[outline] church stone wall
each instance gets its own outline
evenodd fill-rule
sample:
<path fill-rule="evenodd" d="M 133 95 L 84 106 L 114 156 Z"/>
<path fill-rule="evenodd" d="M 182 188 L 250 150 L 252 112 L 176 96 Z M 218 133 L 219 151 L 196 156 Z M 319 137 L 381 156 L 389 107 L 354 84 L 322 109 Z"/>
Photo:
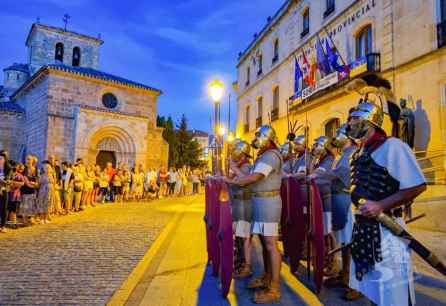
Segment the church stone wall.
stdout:
<path fill-rule="evenodd" d="M 21 161 L 22 156 L 22 151 L 24 142 L 23 131 L 22 127 L 24 126 L 24 115 L 15 113 L 5 112 L 0 112 L 0 148 L 8 151 L 12 159 L 17 161 Z"/>
<path fill-rule="evenodd" d="M 38 27 L 35 31 L 29 42 L 28 46 L 29 50 L 31 73 L 35 73 L 39 68 L 47 64 L 51 64 L 55 63 L 55 48 L 57 43 L 61 42 L 64 46 L 64 51 L 63 64 L 72 66 L 73 47 L 79 47 L 81 50 L 81 55 L 80 66 L 89 68 L 98 69 L 99 67 L 99 45 L 88 40 L 81 39 L 73 35 L 70 35 L 66 33 L 60 33 L 49 31 Z"/>
<path fill-rule="evenodd" d="M 46 147 L 47 143 L 48 127 L 48 78 L 46 77 L 41 81 L 39 82 L 24 95 L 19 98 L 17 102 L 25 109 L 26 117 L 26 124 L 23 125 L 25 142 L 27 152 L 36 155 L 41 160 L 47 158 L 47 152 Z"/>
<path fill-rule="evenodd" d="M 50 74 L 49 93 L 49 97 L 50 103 L 49 112 L 56 115 L 72 117 L 73 113 L 73 107 L 77 105 L 85 106 L 107 111 L 109 110 L 102 103 L 102 95 L 109 92 L 115 95 L 118 100 L 118 107 L 112 111 L 118 111 L 125 114 L 148 117 L 149 121 L 149 127 L 154 128 L 156 124 L 156 96 L 148 93 L 130 89 L 124 87 L 112 86 L 93 80 L 89 80 L 74 78 L 62 75 Z"/>

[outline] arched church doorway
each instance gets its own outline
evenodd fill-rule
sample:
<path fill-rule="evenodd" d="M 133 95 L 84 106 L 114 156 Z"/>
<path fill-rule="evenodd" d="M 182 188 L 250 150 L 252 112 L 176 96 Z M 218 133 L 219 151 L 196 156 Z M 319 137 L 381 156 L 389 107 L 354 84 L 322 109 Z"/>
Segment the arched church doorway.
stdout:
<path fill-rule="evenodd" d="M 116 167 L 116 156 L 115 152 L 111 151 L 108 151 L 102 150 L 100 151 L 99 151 L 96 157 L 96 165 L 98 165 L 102 168 L 100 169 L 104 169 L 108 162 L 112 163 L 113 167 Z"/>

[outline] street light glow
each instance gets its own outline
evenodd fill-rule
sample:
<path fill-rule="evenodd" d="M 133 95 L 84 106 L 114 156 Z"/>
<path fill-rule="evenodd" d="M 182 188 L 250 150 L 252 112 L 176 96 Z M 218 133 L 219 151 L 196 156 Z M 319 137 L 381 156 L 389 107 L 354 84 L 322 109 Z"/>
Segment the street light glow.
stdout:
<path fill-rule="evenodd" d="M 224 87 L 222 82 L 218 80 L 214 80 L 209 86 L 209 92 L 211 97 L 214 102 L 219 102 L 221 99 L 223 95 Z"/>
<path fill-rule="evenodd" d="M 233 134 L 231 132 L 228 136 L 227 140 L 230 142 L 233 142 L 234 138 Z"/>
<path fill-rule="evenodd" d="M 226 131 L 224 126 L 220 126 L 218 130 L 218 134 L 221 136 L 223 136 L 224 135 Z"/>

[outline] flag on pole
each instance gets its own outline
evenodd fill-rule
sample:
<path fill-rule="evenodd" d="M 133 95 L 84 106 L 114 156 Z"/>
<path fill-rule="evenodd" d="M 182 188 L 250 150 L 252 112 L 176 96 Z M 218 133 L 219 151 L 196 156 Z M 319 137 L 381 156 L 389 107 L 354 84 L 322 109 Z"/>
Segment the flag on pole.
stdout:
<path fill-rule="evenodd" d="M 303 59 L 303 67 L 302 65 L 303 71 L 303 78 L 307 84 L 309 86 L 313 86 L 314 81 L 312 75 L 313 75 L 311 69 L 310 65 L 305 55 L 304 51 L 302 51 Z"/>
<path fill-rule="evenodd" d="M 330 64 L 326 54 L 325 53 L 323 49 L 321 41 L 318 35 L 316 44 L 317 58 L 317 66 L 321 74 L 321 78 L 327 75 L 331 72 Z"/>
<path fill-rule="evenodd" d="M 294 89 L 294 93 L 295 95 L 299 92 L 301 88 L 300 84 L 300 80 L 303 78 L 303 74 L 298 62 L 297 58 L 295 56 L 295 72 Z"/>
<path fill-rule="evenodd" d="M 339 55 L 336 48 L 333 50 L 330 45 L 328 40 L 326 38 L 325 42 L 328 59 L 330 64 L 333 69 L 341 74 L 341 79 L 343 75 L 344 76 L 348 75 L 350 69 L 349 69 L 348 65 L 341 65 L 338 63 Z"/>

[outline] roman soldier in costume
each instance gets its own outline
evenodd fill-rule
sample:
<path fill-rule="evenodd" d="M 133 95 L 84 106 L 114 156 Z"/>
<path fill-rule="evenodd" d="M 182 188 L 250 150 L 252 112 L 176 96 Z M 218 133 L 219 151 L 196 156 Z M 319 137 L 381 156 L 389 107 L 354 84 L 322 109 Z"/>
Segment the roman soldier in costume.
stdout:
<path fill-rule="evenodd" d="M 331 180 L 332 206 L 332 223 L 334 236 L 337 243 L 343 245 L 347 245 L 350 243 L 353 229 L 353 215 L 351 207 L 350 188 L 350 182 L 351 178 L 350 171 L 350 159 L 352 155 L 357 149 L 355 142 L 348 136 L 348 124 L 345 124 L 336 130 L 336 135 L 333 139 L 332 144 L 341 154 L 339 158 L 334 163 L 332 169 L 318 175 Z M 347 300 L 359 299 L 362 295 L 356 291 L 349 288 L 350 255 L 349 248 L 342 248 L 342 272 L 337 276 L 330 278 L 324 282 L 325 286 L 330 287 L 343 287 L 347 288 L 345 296 Z"/>
<path fill-rule="evenodd" d="M 325 242 L 325 248 L 326 252 L 330 251 L 334 247 L 334 243 L 332 235 L 332 205 L 331 184 L 331 180 L 326 177 L 325 173 L 331 170 L 335 159 L 334 153 L 334 149 L 332 145 L 332 139 L 326 136 L 322 136 L 314 140 L 312 152 L 313 156 L 313 160 L 310 169 L 310 174 L 307 179 L 314 179 L 319 191 L 323 207 L 323 219 Z M 325 257 L 325 274 L 330 275 L 333 269 L 334 257 Z"/>
<path fill-rule="evenodd" d="M 350 271 L 350 287 L 359 291 L 374 303 L 378 305 L 415 305 L 411 258 L 409 246 L 388 227 L 381 224 L 382 220 L 389 219 L 403 226 L 402 211 L 402 206 L 414 199 L 426 189 L 425 179 L 409 146 L 396 138 L 388 137 L 381 127 L 383 122 L 383 111 L 381 107 L 371 102 L 369 95 L 364 100 L 351 115 L 349 135 L 360 144 L 359 150 L 353 154 L 351 162 L 351 174 L 352 178 L 351 195 L 352 202 L 357 208 L 355 214 L 351 250 L 353 260 Z M 378 91 L 377 96 L 381 100 Z"/>
<path fill-rule="evenodd" d="M 283 161 L 283 165 L 282 170 L 284 175 L 289 175 L 294 173 L 296 169 L 295 169 L 297 162 L 297 160 L 295 154 L 295 147 L 293 142 L 288 141 L 280 147 L 280 152 L 282 155 Z"/>
<path fill-rule="evenodd" d="M 307 147 L 305 135 L 299 135 L 295 138 L 294 143 L 294 145 L 296 153 L 296 158 L 297 160 L 294 173 L 298 173 L 305 174 L 310 165 L 312 160 L 312 156 Z"/>
<path fill-rule="evenodd" d="M 267 303 L 278 302 L 281 296 L 280 285 L 281 255 L 277 247 L 282 204 L 280 193 L 283 160 L 278 148 L 278 142 L 276 134 L 273 128 L 268 125 L 263 125 L 256 131 L 254 140 L 252 146 L 258 150 L 257 156 L 250 175 L 234 179 L 227 179 L 227 183 L 243 186 L 249 186 L 251 189 L 251 199 L 253 214 L 252 223 L 252 233 L 258 235 L 262 244 L 263 252 L 264 272 L 262 276 L 254 278 L 248 283 L 247 287 L 253 289 L 264 289 L 255 292 L 254 299 L 255 303 L 263 304 Z"/>
<path fill-rule="evenodd" d="M 237 267 L 234 277 L 238 279 L 252 275 L 251 260 L 251 226 L 252 216 L 251 197 L 249 187 L 245 187 L 233 185 L 231 186 L 232 208 L 232 215 L 234 232 L 237 243 L 239 239 L 241 243 L 241 255 L 242 259 L 241 266 Z M 251 168 L 249 160 L 251 158 L 250 153 L 250 145 L 244 141 L 238 141 L 234 146 L 231 153 L 230 176 L 231 179 L 241 178 L 250 174 Z"/>

